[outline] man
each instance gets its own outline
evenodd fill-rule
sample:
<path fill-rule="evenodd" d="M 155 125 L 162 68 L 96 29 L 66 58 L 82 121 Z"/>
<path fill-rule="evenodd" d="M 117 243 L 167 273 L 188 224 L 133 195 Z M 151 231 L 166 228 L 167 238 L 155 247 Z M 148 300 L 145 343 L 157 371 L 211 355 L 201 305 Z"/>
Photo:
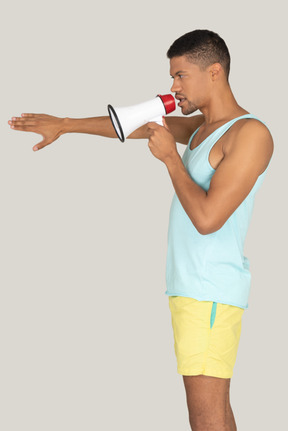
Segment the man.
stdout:
<path fill-rule="evenodd" d="M 129 138 L 149 139 L 149 147 L 153 155 L 166 165 L 175 190 L 170 213 L 166 280 L 174 334 L 178 371 L 183 377 L 186 393 L 190 424 L 193 431 L 236 431 L 236 425 L 229 399 L 229 389 L 240 336 L 242 315 L 247 306 L 250 284 L 249 260 L 243 256 L 243 247 L 252 211 L 255 194 L 262 183 L 273 152 L 273 142 L 270 132 L 262 122 L 237 104 L 229 85 L 230 55 L 225 42 L 216 33 L 206 30 L 196 30 L 182 36 L 173 43 L 167 54 L 170 61 L 170 73 L 173 80 L 172 89 L 184 116 L 200 110 L 201 114 L 190 117 L 167 117 L 163 127 L 155 123 L 148 123 L 132 133 Z M 32 149 L 42 149 L 63 134 L 71 132 L 87 133 L 116 138 L 109 116 L 83 119 L 60 118 L 38 114 L 22 114 L 21 118 L 13 117 L 9 124 L 16 130 L 31 131 L 41 134 L 44 139 Z M 182 159 L 177 150 L 176 141 L 187 146 Z"/>

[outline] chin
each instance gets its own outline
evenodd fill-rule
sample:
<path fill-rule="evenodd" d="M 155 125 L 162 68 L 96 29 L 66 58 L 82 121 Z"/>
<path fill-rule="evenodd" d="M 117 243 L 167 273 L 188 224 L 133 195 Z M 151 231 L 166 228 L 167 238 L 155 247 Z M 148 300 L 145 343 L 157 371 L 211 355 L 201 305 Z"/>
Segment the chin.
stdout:
<path fill-rule="evenodd" d="M 182 110 L 182 114 L 185 115 L 189 115 L 193 113 L 198 110 L 198 107 L 195 106 L 191 104 L 190 103 L 187 107 L 183 107 L 181 108 Z"/>
<path fill-rule="evenodd" d="M 191 109 L 187 108 L 186 109 L 182 109 L 182 114 L 185 115 L 189 115 L 195 112 L 195 110 L 196 112 L 198 108 L 192 108 L 194 109 L 190 108 Z"/>

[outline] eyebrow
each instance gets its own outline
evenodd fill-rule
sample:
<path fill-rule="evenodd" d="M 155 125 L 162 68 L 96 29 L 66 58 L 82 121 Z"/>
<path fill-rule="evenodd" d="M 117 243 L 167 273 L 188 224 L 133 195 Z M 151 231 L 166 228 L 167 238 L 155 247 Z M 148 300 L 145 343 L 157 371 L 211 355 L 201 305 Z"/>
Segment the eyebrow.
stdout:
<path fill-rule="evenodd" d="M 187 73 L 184 71 L 177 71 L 175 74 L 175 76 L 180 74 Z M 173 77 L 173 75 L 171 74 L 172 79 Z"/>

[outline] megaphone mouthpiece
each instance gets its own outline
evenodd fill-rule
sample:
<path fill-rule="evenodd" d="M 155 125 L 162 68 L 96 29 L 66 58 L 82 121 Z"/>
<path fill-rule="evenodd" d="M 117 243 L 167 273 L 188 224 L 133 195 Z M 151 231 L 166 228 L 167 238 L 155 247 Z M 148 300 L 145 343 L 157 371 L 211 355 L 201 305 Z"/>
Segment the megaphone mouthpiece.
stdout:
<path fill-rule="evenodd" d="M 162 101 L 164 105 L 166 113 L 167 114 L 168 114 L 174 111 L 176 108 L 175 100 L 173 96 L 169 94 L 165 95 L 158 95 Z"/>
<path fill-rule="evenodd" d="M 170 94 L 165 95 L 157 95 L 154 99 L 140 104 L 127 107 L 122 107 L 114 108 L 109 103 L 108 108 L 109 115 L 117 135 L 121 142 L 124 142 L 126 137 L 130 135 L 135 130 L 150 121 L 158 121 L 162 124 L 162 116 L 172 112 L 176 109 L 175 98 Z"/>

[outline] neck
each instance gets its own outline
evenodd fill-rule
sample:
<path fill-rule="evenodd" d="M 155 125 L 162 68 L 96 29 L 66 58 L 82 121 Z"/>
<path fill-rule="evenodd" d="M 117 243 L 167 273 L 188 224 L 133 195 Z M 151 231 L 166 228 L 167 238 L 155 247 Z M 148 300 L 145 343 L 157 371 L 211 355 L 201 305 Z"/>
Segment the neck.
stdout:
<path fill-rule="evenodd" d="M 249 112 L 239 106 L 232 92 L 229 84 L 225 83 L 216 89 L 211 97 L 204 106 L 199 109 L 204 115 L 206 124 L 211 124 L 231 119 L 248 113 Z"/>

